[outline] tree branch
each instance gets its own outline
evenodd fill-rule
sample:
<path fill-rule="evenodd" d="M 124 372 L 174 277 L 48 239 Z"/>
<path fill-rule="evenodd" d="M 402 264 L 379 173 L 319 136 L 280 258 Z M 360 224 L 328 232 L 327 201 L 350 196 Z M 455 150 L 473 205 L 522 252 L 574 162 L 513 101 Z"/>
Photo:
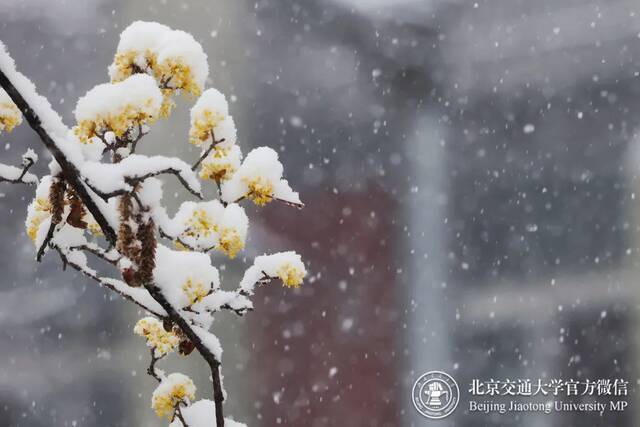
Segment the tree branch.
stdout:
<path fill-rule="evenodd" d="M 0 86 L 5 90 L 12 100 L 20 110 L 33 130 L 38 134 L 41 140 L 50 152 L 62 170 L 62 174 L 66 180 L 74 189 L 84 204 L 101 228 L 105 237 L 114 246 L 117 238 L 115 232 L 92 198 L 83 184 L 78 169 L 66 156 L 60 149 L 52 138 L 43 127 L 40 118 L 29 105 L 22 95 L 12 83 L 2 69 L 0 71 Z"/>
<path fill-rule="evenodd" d="M 113 250 L 106 250 L 94 244 L 88 243 L 83 245 L 75 246 L 68 248 L 71 250 L 77 250 L 86 251 L 111 264 L 116 266 L 121 257 L 119 254 Z"/>
<path fill-rule="evenodd" d="M 159 382 L 163 381 L 162 380 L 160 373 L 156 370 L 156 363 L 165 356 L 157 357 L 155 353 L 155 348 L 153 347 L 152 346 L 150 350 L 151 356 L 150 364 L 147 370 L 147 373 L 154 378 Z"/>
<path fill-rule="evenodd" d="M 223 138 L 217 142 L 215 139 L 214 132 L 212 131 L 209 133 L 211 134 L 212 142 L 208 148 L 204 151 L 198 160 L 192 167 L 192 171 L 195 171 L 199 166 L 202 162 L 216 146 L 220 143 L 224 142 L 226 140 Z"/>
<path fill-rule="evenodd" d="M 192 327 L 191 323 L 183 317 L 171 304 L 166 298 L 160 289 L 155 284 L 151 283 L 144 286 L 151 295 L 162 307 L 167 313 L 171 321 L 178 325 L 183 332 L 195 346 L 198 351 L 208 364 L 211 372 L 213 387 L 213 396 L 216 412 L 216 427 L 224 427 L 223 404 L 224 398 L 219 368 L 221 363 L 211 351 L 202 341 Z"/>
<path fill-rule="evenodd" d="M 182 176 L 179 170 L 172 168 L 168 168 L 148 173 L 140 176 L 130 177 L 124 177 L 126 183 L 134 188 L 137 185 L 149 178 L 164 174 L 174 174 L 186 190 L 199 199 L 203 199 L 202 194 L 191 187 L 188 183 Z M 106 202 L 113 197 L 121 196 L 129 193 L 134 190 L 120 189 L 109 192 L 103 192 L 92 184 L 89 179 L 84 178 L 84 183 L 97 195 Z"/>
<path fill-rule="evenodd" d="M 22 157 L 22 169 L 13 166 L 0 164 L 0 182 L 19 183 L 30 185 L 34 185 L 38 183 L 38 177 L 28 172 L 29 169 L 34 165 L 38 158 L 30 148 Z"/>
<path fill-rule="evenodd" d="M 38 249 L 36 257 L 37 262 L 40 262 L 50 242 L 54 235 L 56 228 L 58 224 L 54 223 L 52 218 L 45 238 Z"/>
<path fill-rule="evenodd" d="M 132 295 L 122 290 L 115 286 L 113 279 L 110 279 L 98 276 L 95 271 L 85 266 L 83 266 L 74 261 L 69 257 L 69 253 L 65 253 L 63 249 L 57 246 L 52 246 L 59 254 L 64 266 L 68 265 L 107 288 L 115 292 L 124 298 L 132 302 L 152 314 L 161 319 L 165 318 L 166 315 L 157 310 L 152 309 L 137 299 Z M 127 287 L 129 286 L 123 283 L 122 285 L 128 289 L 134 289 Z"/>

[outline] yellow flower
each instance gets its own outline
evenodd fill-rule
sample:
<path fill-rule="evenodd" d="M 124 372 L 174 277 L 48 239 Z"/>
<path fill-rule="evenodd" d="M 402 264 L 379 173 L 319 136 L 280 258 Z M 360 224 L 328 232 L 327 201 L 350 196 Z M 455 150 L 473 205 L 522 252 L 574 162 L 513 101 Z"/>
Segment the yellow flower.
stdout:
<path fill-rule="evenodd" d="M 301 284 L 306 273 L 290 263 L 284 263 L 277 271 L 277 276 L 282 280 L 283 284 L 287 287 L 298 288 Z"/>
<path fill-rule="evenodd" d="M 31 240 L 35 242 L 41 223 L 50 216 L 51 206 L 48 199 L 41 197 L 37 197 L 32 204 L 29 210 L 29 214 L 27 218 L 27 233 Z"/>
<path fill-rule="evenodd" d="M 175 101 L 171 97 L 174 91 L 173 89 L 168 88 L 164 88 L 160 90 L 162 91 L 163 99 L 160 110 L 160 117 L 166 118 L 169 117 L 173 109 L 176 105 Z"/>
<path fill-rule="evenodd" d="M 200 115 L 193 120 L 190 130 L 190 142 L 195 145 L 201 145 L 204 141 L 208 140 L 211 135 L 212 130 L 221 122 L 223 121 L 225 116 L 218 112 L 205 109 Z"/>
<path fill-rule="evenodd" d="M 167 376 L 155 390 L 152 397 L 152 407 L 159 417 L 172 417 L 176 406 L 181 403 L 185 403 L 195 399 L 196 388 L 192 380 L 183 374 L 174 373 Z"/>
<path fill-rule="evenodd" d="M 210 156 L 203 161 L 199 175 L 201 179 L 209 179 L 219 183 L 229 178 L 235 173 L 238 168 L 241 154 L 239 153 L 233 153 L 234 150 L 239 151 L 236 146 L 230 147 L 215 147 Z"/>
<path fill-rule="evenodd" d="M 115 114 L 110 114 L 80 121 L 76 127 L 73 128 L 74 132 L 83 143 L 89 143 L 93 137 L 106 131 L 112 131 L 116 137 L 121 137 L 130 129 L 140 125 L 153 123 L 156 119 L 156 115 L 149 113 L 152 109 L 153 99 L 147 99 L 144 103 L 142 108 L 130 104 L 125 106 Z"/>
<path fill-rule="evenodd" d="M 238 252 L 244 248 L 244 242 L 241 237 L 238 231 L 232 228 L 224 228 L 220 233 L 218 243 L 216 249 L 228 255 L 232 260 L 236 256 Z"/>
<path fill-rule="evenodd" d="M 157 55 L 148 49 L 144 53 L 135 50 L 131 50 L 117 53 L 114 59 L 114 72 L 112 72 L 112 83 L 118 82 L 123 80 L 135 73 L 146 72 L 153 69 L 156 65 Z"/>
<path fill-rule="evenodd" d="M 0 102 L 0 131 L 5 130 L 11 132 L 17 126 L 22 123 L 22 115 L 20 111 L 14 103 L 9 99 L 7 94 L 1 98 L 7 98 L 7 101 L 3 102 Z"/>
<path fill-rule="evenodd" d="M 134 327 L 134 333 L 147 339 L 147 345 L 154 348 L 157 356 L 158 357 L 164 356 L 174 350 L 179 345 L 180 339 L 173 331 L 166 331 L 162 323 L 157 319 L 153 317 L 146 317 L 139 320 Z"/>
<path fill-rule="evenodd" d="M 188 297 L 190 306 L 196 303 L 201 301 L 204 297 L 208 295 L 208 292 L 202 282 L 194 283 L 192 279 L 190 278 L 183 284 L 182 289 Z"/>
<path fill-rule="evenodd" d="M 202 89 L 196 81 L 191 67 L 182 60 L 182 58 L 171 57 L 158 64 L 153 67 L 156 77 L 159 81 L 164 83 L 171 88 L 177 90 L 181 90 L 196 97 L 200 95 Z"/>
<path fill-rule="evenodd" d="M 208 237 L 217 230 L 217 227 L 213 220 L 207 213 L 204 209 L 198 209 L 193 212 L 191 217 L 187 221 L 188 230 L 184 233 L 188 236 L 193 237 L 203 236 L 201 237 Z"/>
<path fill-rule="evenodd" d="M 246 179 L 246 184 L 248 187 L 247 199 L 248 198 L 253 201 L 257 206 L 262 206 L 271 201 L 273 197 L 273 185 L 271 181 L 264 178 L 260 176 L 250 179 Z"/>

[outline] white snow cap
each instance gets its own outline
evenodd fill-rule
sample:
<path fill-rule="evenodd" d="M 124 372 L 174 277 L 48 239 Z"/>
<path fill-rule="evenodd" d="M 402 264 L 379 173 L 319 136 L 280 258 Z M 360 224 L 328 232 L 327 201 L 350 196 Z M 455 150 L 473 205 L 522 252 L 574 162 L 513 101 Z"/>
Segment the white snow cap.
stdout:
<path fill-rule="evenodd" d="M 211 141 L 210 133 L 212 130 L 217 141 L 223 139 L 225 140 L 216 147 L 223 147 L 227 148 L 235 144 L 237 131 L 234 120 L 229 114 L 229 108 L 228 103 L 224 95 L 216 89 L 210 88 L 203 92 L 190 111 L 190 137 L 191 143 L 198 145 Z M 204 150 L 208 144 L 205 144 Z"/>
<path fill-rule="evenodd" d="M 224 118 L 213 130 L 217 141 L 224 139 L 224 141 L 218 145 L 221 147 L 229 147 L 234 146 L 237 140 L 237 131 L 235 123 L 233 117 L 229 115 Z"/>
<path fill-rule="evenodd" d="M 242 164 L 232 178 L 222 184 L 222 199 L 228 202 L 232 202 L 246 196 L 250 196 L 250 186 L 252 182 L 259 181 L 271 187 L 271 193 L 266 196 L 294 204 L 301 204 L 298 193 L 293 191 L 286 180 L 282 179 L 283 171 L 283 167 L 278 159 L 278 155 L 276 151 L 268 147 L 258 147 L 249 152 Z"/>
<path fill-rule="evenodd" d="M 293 251 L 288 251 L 259 256 L 255 258 L 254 263 L 245 273 L 240 283 L 240 288 L 251 295 L 256 284 L 263 279 L 265 274 L 269 277 L 274 278 L 280 278 L 286 286 L 297 287 L 300 283 L 307 272 L 300 255 Z"/>
<path fill-rule="evenodd" d="M 204 88 L 205 83 L 209 73 L 207 57 L 201 45 L 194 38 L 191 34 L 180 30 L 176 30 L 165 34 L 160 41 L 160 47 L 157 60 L 160 65 L 168 61 L 176 60 L 185 64 L 191 68 L 195 82 L 200 88 Z"/>
<path fill-rule="evenodd" d="M 212 400 L 204 399 L 195 402 L 191 405 L 182 409 L 182 414 L 189 427 L 210 427 L 215 419 L 215 404 Z M 229 418 L 225 418 L 225 426 L 230 427 L 247 427 L 245 424 L 235 421 Z M 169 427 L 184 427 L 182 422 L 176 417 Z"/>
<path fill-rule="evenodd" d="M 156 251 L 155 267 L 153 272 L 155 281 L 167 299 L 176 307 L 188 307 L 191 303 L 189 294 L 185 287 L 189 282 L 194 286 L 200 285 L 205 293 L 220 287 L 219 271 L 211 265 L 211 259 L 205 253 L 193 252 L 175 251 L 159 244 Z"/>
<path fill-rule="evenodd" d="M 228 103 L 223 93 L 214 88 L 209 88 L 202 93 L 190 111 L 191 124 L 193 125 L 195 120 L 207 111 L 219 116 L 222 118 L 228 116 L 229 112 Z"/>
<path fill-rule="evenodd" d="M 200 89 L 204 88 L 209 72 L 207 57 L 201 45 L 189 34 L 183 31 L 174 30 L 164 25 L 155 22 L 135 21 L 124 30 L 121 34 L 116 56 L 134 53 L 133 62 L 147 73 L 151 73 L 155 70 L 149 69 L 149 56 L 152 56 L 157 65 L 161 65 L 169 61 L 175 61 L 190 67 L 194 81 Z M 109 74 L 112 80 L 121 80 L 124 76 L 115 61 L 109 67 Z"/>
<path fill-rule="evenodd" d="M 132 107 L 137 111 L 141 111 L 152 117 L 158 117 L 163 98 L 154 78 L 145 74 L 135 74 L 120 82 L 100 84 L 90 90 L 78 100 L 74 113 L 77 121 L 94 120 L 99 117 L 117 116 L 127 107 Z"/>
<path fill-rule="evenodd" d="M 133 154 L 118 163 L 112 164 L 86 161 L 81 168 L 81 173 L 92 187 L 103 193 L 110 193 L 123 190 L 131 192 L 132 188 L 126 181 L 127 178 L 140 178 L 167 171 L 175 172 L 183 183 L 193 192 L 199 194 L 201 189 L 200 182 L 195 174 L 187 163 L 175 157 L 155 156 L 149 156 Z"/>
<path fill-rule="evenodd" d="M 168 26 L 155 22 L 135 21 L 120 33 L 120 40 L 117 47 L 117 52 L 122 53 L 131 51 L 144 52 L 149 49 L 152 52 L 156 52 L 160 49 L 162 38 L 172 31 Z"/>

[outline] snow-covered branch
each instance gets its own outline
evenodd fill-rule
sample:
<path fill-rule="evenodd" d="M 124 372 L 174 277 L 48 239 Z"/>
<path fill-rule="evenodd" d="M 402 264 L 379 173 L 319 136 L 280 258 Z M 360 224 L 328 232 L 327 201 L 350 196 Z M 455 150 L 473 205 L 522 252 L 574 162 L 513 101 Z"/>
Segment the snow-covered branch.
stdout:
<path fill-rule="evenodd" d="M 0 85 L 20 111 L 34 131 L 38 134 L 42 142 L 52 155 L 60 168 L 65 179 L 74 189 L 92 215 L 100 226 L 105 236 L 111 243 L 115 243 L 116 234 L 84 186 L 76 164 L 81 162 L 81 155 L 70 146 L 71 142 L 67 140 L 69 130 L 62 122 L 61 118 L 53 109 L 46 99 L 38 94 L 32 82 L 16 70 L 14 61 L 8 54 L 4 45 L 0 41 Z"/>
<path fill-rule="evenodd" d="M 37 154 L 31 149 L 30 149 L 22 155 L 22 167 L 20 168 L 14 166 L 6 165 L 0 163 L 0 182 L 4 181 L 12 183 L 19 183 L 31 185 L 35 185 L 39 182 L 37 176 L 27 171 L 37 162 L 38 158 Z"/>
<path fill-rule="evenodd" d="M 132 154 L 117 163 L 111 164 L 96 162 L 85 162 L 81 170 L 84 181 L 95 193 L 105 200 L 133 192 L 136 186 L 149 178 L 165 174 L 172 174 L 176 176 L 181 184 L 192 194 L 198 198 L 202 198 L 200 182 L 190 166 L 180 159 L 161 156 L 148 156 Z"/>
<path fill-rule="evenodd" d="M 115 292 L 124 298 L 131 301 L 146 311 L 160 318 L 166 317 L 166 313 L 163 309 L 149 294 L 146 290 L 138 288 L 131 288 L 125 283 L 117 279 L 102 277 L 98 275 L 96 271 L 87 266 L 86 262 L 86 258 L 83 253 L 77 250 L 65 250 L 58 246 L 53 247 L 58 253 L 62 261 L 64 266 L 70 266 L 81 273 L 97 282 L 101 285 Z"/>
<path fill-rule="evenodd" d="M 38 261 L 51 249 L 58 253 L 64 267 L 71 267 L 153 315 L 138 321 L 133 332 L 145 338 L 152 353 L 148 373 L 160 383 L 152 395 L 152 406 L 160 417 L 168 416 L 172 427 L 210 427 L 213 417 L 217 427 L 243 425 L 223 416 L 224 395 L 221 372 L 222 345 L 210 330 L 214 315 L 223 309 L 242 315 L 253 309 L 252 297 L 256 286 L 279 279 L 285 287 L 299 287 L 307 271 L 299 255 L 291 251 L 257 257 L 235 290 L 224 290 L 209 252 L 218 251 L 233 259 L 245 248 L 250 221 L 239 201 L 249 200 L 260 206 L 277 200 L 301 209 L 300 197 L 283 177 L 284 169 L 275 151 L 265 146 L 251 150 L 244 160 L 236 139 L 236 128 L 225 96 L 214 88 L 203 88 L 208 75 L 207 57 L 199 43 L 190 35 L 156 23 L 136 22 L 123 31 L 113 64 L 109 68 L 110 82 L 95 86 L 78 101 L 74 113 L 77 124 L 69 130 L 46 99 L 37 94 L 32 82 L 16 70 L 14 62 L 0 43 L 0 84 L 6 93 L 0 90 L 0 131 L 11 131 L 25 117 L 54 159 L 49 165 L 50 173 L 39 180 L 27 171 L 37 159 L 31 150 L 24 156 L 22 168 L 0 165 L 0 180 L 38 185 L 25 222 L 28 234 L 36 246 Z M 135 154 L 137 146 L 155 121 L 170 116 L 178 91 L 198 98 L 190 113 L 189 142 L 202 148 L 194 165 L 174 157 Z M 199 354 L 210 367 L 213 399 L 195 401 L 195 387 L 190 379 L 181 373 L 166 374 L 155 365 L 173 351 Z M 198 201 L 185 201 L 171 218 L 163 205 L 162 178 L 172 174 Z M 117 268 L 123 280 L 103 276 L 87 264 L 87 253 Z M 221 199 L 204 201 L 200 180 L 214 182 Z M 169 249 L 158 242 L 162 237 L 171 240 L 179 250 Z"/>

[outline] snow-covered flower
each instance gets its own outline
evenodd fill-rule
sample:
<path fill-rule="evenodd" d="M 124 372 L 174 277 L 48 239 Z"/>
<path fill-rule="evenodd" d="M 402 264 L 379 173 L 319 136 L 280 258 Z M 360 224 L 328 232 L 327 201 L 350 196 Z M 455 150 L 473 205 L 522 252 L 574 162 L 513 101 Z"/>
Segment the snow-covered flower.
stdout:
<path fill-rule="evenodd" d="M 161 321 L 153 317 L 146 317 L 139 320 L 134 327 L 134 333 L 147 339 L 147 346 L 154 348 L 156 357 L 161 357 L 175 350 L 180 342 L 180 338 L 172 331 L 166 331 Z"/>
<path fill-rule="evenodd" d="M 213 291 L 219 288 L 220 282 L 218 270 L 211 265 L 211 260 L 208 255 L 197 252 L 174 251 L 162 245 L 158 245 L 156 252 L 155 266 L 153 273 L 155 282 L 171 303 L 177 307 L 188 307 Z"/>
<path fill-rule="evenodd" d="M 121 137 L 132 128 L 153 123 L 159 116 L 163 97 L 153 78 L 144 74 L 135 74 L 120 82 L 101 84 L 88 91 L 78 102 L 74 113 L 78 124 L 73 130 L 81 141 L 85 143 L 90 142 L 93 137 L 111 132 L 117 137 Z"/>
<path fill-rule="evenodd" d="M 163 100 L 160 113 L 162 117 L 167 117 L 175 104 L 171 98 L 175 91 L 179 90 L 194 96 L 199 96 L 202 91 L 209 72 L 206 55 L 200 44 L 189 34 L 183 31 L 173 30 L 167 26 L 152 22 L 136 21 L 126 28 L 121 35 L 114 61 L 109 68 L 109 72 L 112 82 L 122 81 L 133 74 L 144 73 L 155 77 L 159 86 L 162 90 Z"/>
<path fill-rule="evenodd" d="M 196 388 L 192 380 L 186 375 L 179 373 L 172 373 L 163 379 L 152 394 L 152 407 L 159 417 L 167 417 L 171 418 L 177 405 L 182 403 L 186 404 L 195 399 Z"/>
<path fill-rule="evenodd" d="M 109 68 L 109 73 L 112 82 L 119 82 L 134 74 L 142 72 L 152 75 L 157 62 L 157 56 L 160 49 L 160 43 L 165 35 L 171 32 L 171 28 L 156 22 L 135 21 L 126 28 L 121 34 L 114 61 Z"/>
<path fill-rule="evenodd" d="M 7 93 L 2 89 L 0 89 L 0 131 L 7 130 L 5 131 L 11 132 L 14 128 L 22 123 L 22 115 L 19 109 L 13 102 Z"/>
<path fill-rule="evenodd" d="M 35 197 L 28 207 L 25 223 L 28 235 L 34 243 L 38 240 L 37 238 L 40 232 L 41 225 L 51 217 L 51 205 L 49 201 L 49 192 L 51 187 L 52 181 L 50 176 L 43 177 L 36 190 Z"/>
<path fill-rule="evenodd" d="M 276 152 L 268 147 L 258 147 L 251 151 L 233 176 L 222 185 L 222 199 L 228 202 L 234 202 L 245 197 L 250 199 L 257 205 L 261 206 L 274 199 L 297 205 L 301 204 L 298 193 L 293 191 L 286 180 L 282 178 L 283 172 L 283 167 L 279 160 Z"/>
<path fill-rule="evenodd" d="M 301 284 L 307 272 L 300 255 L 292 251 L 288 251 L 268 255 L 264 255 L 256 257 L 253 264 L 245 273 L 240 283 L 240 288 L 251 294 L 256 283 L 266 279 L 275 278 L 279 278 L 286 287 L 298 288 Z"/>
<path fill-rule="evenodd" d="M 189 301 L 189 305 L 192 305 L 201 301 L 205 297 L 209 294 L 211 288 L 209 285 L 208 287 L 203 284 L 203 282 L 196 282 L 190 278 L 182 285 L 182 290 L 186 295 Z"/>
<path fill-rule="evenodd" d="M 181 90 L 194 96 L 199 96 L 203 90 L 209 71 L 207 61 L 207 56 L 199 43 L 195 40 L 191 34 L 176 29 L 164 35 L 160 41 L 160 47 L 157 60 L 156 76 L 164 85 L 173 89 Z"/>
<path fill-rule="evenodd" d="M 229 147 L 215 147 L 207 157 L 202 161 L 201 168 L 199 175 L 201 179 L 209 179 L 219 183 L 229 179 L 237 170 L 241 164 L 242 156 L 240 148 L 236 145 L 233 145 Z"/>
<path fill-rule="evenodd" d="M 178 247 L 183 249 L 192 248 L 200 250 L 205 249 L 215 249 L 227 254 L 230 258 L 234 258 L 240 250 L 244 249 L 248 228 L 248 218 L 243 208 L 233 203 L 225 206 L 217 200 L 199 203 L 185 202 L 180 208 L 175 220 L 183 222 L 182 230 L 177 243 Z"/>
<path fill-rule="evenodd" d="M 207 238 L 213 235 L 217 230 L 217 225 L 212 216 L 220 211 L 217 207 L 224 208 L 214 203 L 205 203 L 207 202 L 201 204 L 201 206 L 193 209 L 191 216 L 185 221 L 186 229 L 183 234 L 187 237 L 192 237 L 196 239 L 201 238 L 199 237 Z"/>
<path fill-rule="evenodd" d="M 188 427 L 210 427 L 215 417 L 215 403 L 211 400 L 203 399 L 195 402 L 188 406 L 181 409 L 182 415 Z M 245 424 L 235 421 L 229 418 L 225 418 L 225 427 L 246 427 Z M 185 427 L 181 420 L 177 416 L 168 427 Z"/>
<path fill-rule="evenodd" d="M 216 249 L 226 254 L 232 259 L 244 248 L 247 235 L 248 225 L 248 219 L 242 207 L 236 204 L 230 204 L 225 207 L 222 217 L 218 224 L 218 240 Z"/>
<path fill-rule="evenodd" d="M 228 102 L 223 94 L 214 88 L 211 88 L 204 91 L 192 108 L 190 112 L 190 142 L 195 145 L 201 145 L 204 143 L 212 141 L 212 135 L 218 141 L 225 140 L 218 145 L 221 147 L 229 147 L 235 143 L 236 139 L 236 128 L 233 119 L 229 114 Z"/>

